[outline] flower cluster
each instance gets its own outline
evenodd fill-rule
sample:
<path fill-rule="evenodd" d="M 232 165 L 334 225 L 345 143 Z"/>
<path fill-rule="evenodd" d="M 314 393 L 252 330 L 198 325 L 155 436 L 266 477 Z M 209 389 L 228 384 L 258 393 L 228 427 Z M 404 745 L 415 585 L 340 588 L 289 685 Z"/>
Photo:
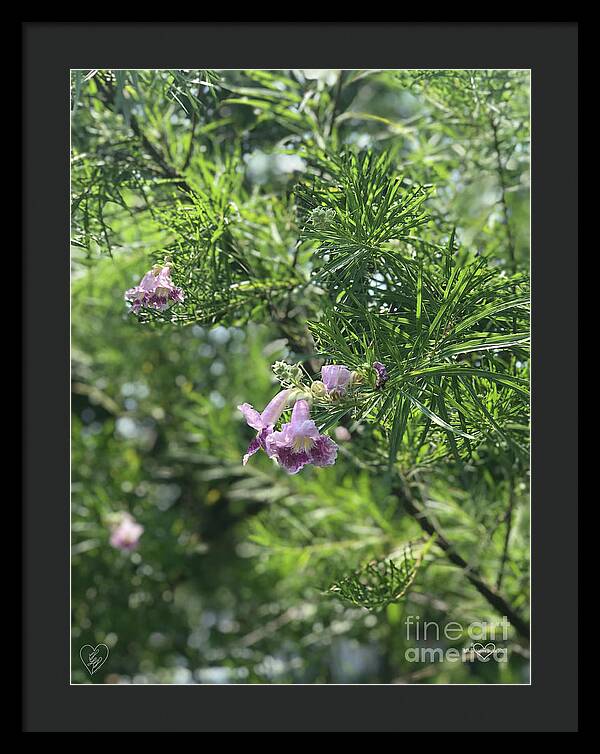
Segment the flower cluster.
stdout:
<path fill-rule="evenodd" d="M 131 552 L 138 546 L 139 540 L 144 530 L 143 526 L 135 521 L 135 519 L 128 513 L 124 513 L 120 515 L 118 522 L 113 526 L 110 538 L 110 544 L 115 548 L 125 552 Z"/>
<path fill-rule="evenodd" d="M 290 474 L 296 474 L 307 464 L 318 466 L 328 466 L 335 463 L 338 447 L 331 438 L 319 432 L 315 423 L 310 417 L 310 405 L 313 395 L 332 393 L 339 394 L 349 384 L 351 373 L 346 367 L 323 367 L 322 374 L 323 382 L 314 382 L 309 393 L 298 387 L 287 387 L 276 395 L 260 414 L 248 402 L 238 406 L 248 425 L 257 431 L 257 435 L 250 444 L 243 460 L 244 466 L 251 456 L 262 449 Z M 298 384 L 302 374 L 300 368 L 283 362 L 277 362 L 273 367 L 274 372 L 283 385 Z M 293 405 L 290 423 L 284 423 L 279 431 L 275 431 L 275 426 L 285 409 Z"/>
<path fill-rule="evenodd" d="M 138 286 L 125 291 L 125 299 L 131 303 L 131 311 L 136 314 L 143 307 L 160 311 L 164 311 L 175 303 L 180 303 L 184 301 L 184 295 L 182 289 L 174 285 L 170 275 L 170 267 L 161 265 L 156 265 L 145 274 Z"/>
<path fill-rule="evenodd" d="M 255 439 L 251 442 L 243 459 L 244 466 L 250 457 L 262 449 L 290 474 L 296 474 L 306 465 L 311 463 L 316 466 L 327 466 L 335 463 L 338 446 L 326 435 L 320 434 L 314 421 L 310 420 L 310 406 L 306 396 L 300 391 L 288 388 L 278 393 L 260 414 L 248 403 L 238 406 L 249 426 L 258 431 Z M 280 431 L 275 431 L 274 427 L 283 412 L 293 402 L 291 422 L 283 424 Z"/>
<path fill-rule="evenodd" d="M 305 465 L 324 466 L 334 465 L 339 447 L 329 436 L 319 432 L 315 423 L 310 417 L 310 404 L 315 397 L 337 400 L 343 396 L 355 382 L 360 382 L 362 376 L 342 365 L 332 365 L 321 367 L 321 380 L 313 381 L 309 388 L 304 388 L 300 382 L 302 375 L 301 368 L 278 361 L 272 368 L 284 388 L 269 403 L 261 414 L 248 403 L 238 406 L 248 425 L 257 432 L 243 458 L 244 466 L 249 458 L 260 450 L 264 451 L 290 474 L 297 474 Z M 283 424 L 279 431 L 274 428 L 284 411 L 293 406 L 290 422 Z M 382 373 L 375 367 L 379 388 L 387 379 L 387 372 L 382 364 L 375 362 L 383 368 Z M 344 428 L 338 428 L 345 430 L 336 436 L 341 441 L 348 441 L 351 434 Z"/>

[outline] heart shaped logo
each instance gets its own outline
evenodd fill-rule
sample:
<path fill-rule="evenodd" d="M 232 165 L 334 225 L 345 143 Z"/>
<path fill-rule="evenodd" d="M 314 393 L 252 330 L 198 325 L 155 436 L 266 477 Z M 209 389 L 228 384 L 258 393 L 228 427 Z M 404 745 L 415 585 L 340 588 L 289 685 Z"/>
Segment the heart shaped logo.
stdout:
<path fill-rule="evenodd" d="M 106 644 L 100 643 L 95 648 L 90 645 L 84 645 L 80 650 L 80 659 L 90 674 L 93 675 L 105 662 L 108 658 L 109 653 L 109 649 Z"/>
<path fill-rule="evenodd" d="M 490 642 L 484 646 L 480 643 L 476 643 L 472 645 L 472 649 L 480 660 L 484 662 L 488 661 L 496 649 L 496 645 Z"/>

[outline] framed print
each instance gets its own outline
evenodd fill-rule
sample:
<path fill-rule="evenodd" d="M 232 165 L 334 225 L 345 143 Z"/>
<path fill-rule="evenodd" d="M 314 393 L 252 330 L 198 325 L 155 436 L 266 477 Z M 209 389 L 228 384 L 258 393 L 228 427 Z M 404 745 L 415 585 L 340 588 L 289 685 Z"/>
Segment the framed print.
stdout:
<path fill-rule="evenodd" d="M 576 370 L 558 368 L 555 339 L 576 329 L 577 224 L 576 24 L 315 24 L 168 23 L 23 24 L 25 105 L 25 484 L 25 731 L 180 732 L 576 731 L 576 673 L 572 664 L 556 658 L 556 639 L 544 628 L 558 620 L 555 594 L 561 593 L 561 614 L 576 615 L 576 415 L 566 406 L 558 421 L 554 395 L 576 396 Z M 55 648 L 39 675 L 42 649 L 28 626 L 43 626 L 44 645 Z M 561 363 L 577 364 L 575 340 L 561 338 Z M 39 61 L 48 45 L 57 51 L 40 80 Z M 576 650 L 575 620 L 559 641 Z M 560 65 L 551 51 L 561 43 Z"/>

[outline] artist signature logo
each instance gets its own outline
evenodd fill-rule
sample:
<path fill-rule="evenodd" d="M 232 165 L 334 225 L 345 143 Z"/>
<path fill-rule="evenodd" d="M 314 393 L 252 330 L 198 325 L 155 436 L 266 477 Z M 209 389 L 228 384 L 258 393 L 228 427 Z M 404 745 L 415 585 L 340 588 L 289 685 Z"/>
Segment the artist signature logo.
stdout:
<path fill-rule="evenodd" d="M 100 643 L 95 648 L 88 644 L 84 645 L 80 650 L 80 657 L 84 665 L 90 674 L 93 675 L 105 662 L 108 658 L 109 653 L 109 649 L 106 644 Z"/>

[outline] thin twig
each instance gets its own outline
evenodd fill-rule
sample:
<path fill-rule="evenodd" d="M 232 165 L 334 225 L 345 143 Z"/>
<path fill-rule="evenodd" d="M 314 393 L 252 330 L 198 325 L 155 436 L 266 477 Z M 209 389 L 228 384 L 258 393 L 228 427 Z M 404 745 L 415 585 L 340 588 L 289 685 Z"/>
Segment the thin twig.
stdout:
<path fill-rule="evenodd" d="M 340 69 L 334 97 L 333 106 L 330 120 L 327 132 L 327 135 L 330 136 L 333 130 L 340 105 L 345 71 L 341 70 Z"/>
<path fill-rule="evenodd" d="M 130 126 L 135 135 L 140 141 L 147 152 L 166 178 L 174 179 L 176 186 L 186 192 L 191 193 L 192 189 L 190 185 L 168 161 L 161 153 L 157 147 L 151 142 L 142 129 L 136 116 L 133 114 L 130 115 Z M 108 82 L 104 83 L 97 77 L 97 85 L 107 107 L 114 107 L 115 94 L 112 85 Z"/>
<path fill-rule="evenodd" d="M 193 154 L 195 142 L 195 133 L 198 121 L 198 113 L 195 108 L 192 114 L 192 126 L 190 136 L 190 140 L 187 153 L 182 169 L 184 171 L 188 168 Z M 200 100 L 200 95 L 202 91 L 202 81 L 198 85 L 197 99 Z"/>
<path fill-rule="evenodd" d="M 514 276 L 517 272 L 517 265 L 515 253 L 515 245 L 511 226 L 510 215 L 506 198 L 507 188 L 500 149 L 500 143 L 498 135 L 498 127 L 495 118 L 490 114 L 489 118 L 493 136 L 494 148 L 496 156 L 497 170 L 501 192 L 501 203 L 509 254 L 511 272 Z M 497 589 L 501 586 L 508 557 L 508 550 L 512 527 L 514 503 L 514 480 L 511 472 L 509 476 L 510 491 L 509 496 L 509 505 L 506 516 L 506 529 L 501 564 L 497 579 Z M 513 315 L 513 332 L 516 332 L 516 320 Z"/>
<path fill-rule="evenodd" d="M 497 165 L 497 171 L 501 192 L 501 203 L 510 261 L 511 271 L 513 275 L 517 273 L 517 268 L 515 252 L 515 244 L 511 226 L 510 214 L 506 198 L 507 188 L 505 177 L 504 168 L 502 161 L 500 149 L 500 143 L 498 135 L 498 127 L 496 121 L 490 113 L 489 118 L 493 136 L 494 147 Z"/>
<path fill-rule="evenodd" d="M 513 485 L 512 473 L 509 478 L 510 489 L 509 490 L 509 504 L 505 519 L 506 523 L 506 528 L 501 561 L 496 583 L 496 587 L 499 591 L 501 587 L 508 558 L 509 543 L 512 526 L 512 522 L 515 499 Z"/>

